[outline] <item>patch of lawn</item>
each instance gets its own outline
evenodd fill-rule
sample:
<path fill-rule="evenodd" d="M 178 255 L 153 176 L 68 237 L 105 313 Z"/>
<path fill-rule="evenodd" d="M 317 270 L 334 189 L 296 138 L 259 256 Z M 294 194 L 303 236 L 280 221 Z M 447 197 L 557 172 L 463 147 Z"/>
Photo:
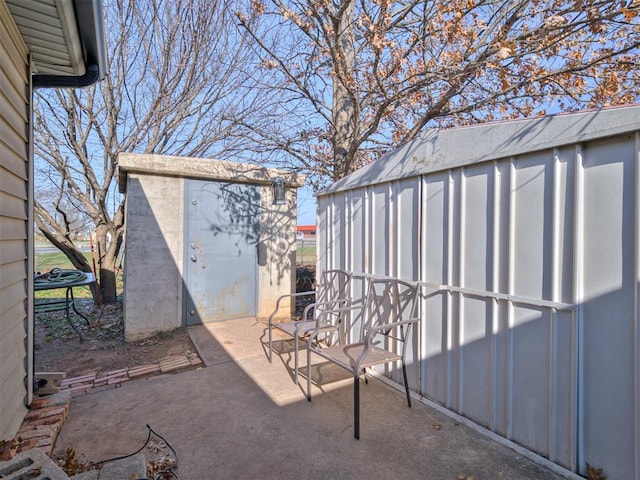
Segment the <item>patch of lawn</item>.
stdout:
<path fill-rule="evenodd" d="M 35 254 L 34 267 L 35 271 L 41 273 L 50 272 L 53 268 L 70 269 L 75 269 L 68 258 L 61 252 L 48 252 L 44 253 L 36 252 Z M 47 290 L 36 292 L 35 299 L 64 299 L 65 295 L 65 289 L 59 289 Z M 75 298 L 92 298 L 91 292 L 89 287 L 75 287 L 73 293 Z M 119 295 L 123 290 L 123 276 L 122 272 L 118 272 L 116 279 L 116 289 Z M 83 255 L 91 265 L 91 253 L 88 252 Z"/>

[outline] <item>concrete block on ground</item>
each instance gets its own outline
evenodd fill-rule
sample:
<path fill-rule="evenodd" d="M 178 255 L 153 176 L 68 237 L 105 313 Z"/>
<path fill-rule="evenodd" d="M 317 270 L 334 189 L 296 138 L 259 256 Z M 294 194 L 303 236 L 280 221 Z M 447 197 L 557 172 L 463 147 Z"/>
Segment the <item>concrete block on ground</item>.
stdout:
<path fill-rule="evenodd" d="M 0 462 L 0 478 L 5 480 L 32 479 L 68 480 L 68 476 L 56 465 L 54 461 L 38 448 L 36 448 L 18 454 L 13 459 L 4 462 Z"/>
<path fill-rule="evenodd" d="M 70 477 L 70 480 L 99 480 L 100 478 L 100 472 L 97 470 L 91 470 L 91 471 L 80 473 Z"/>
<path fill-rule="evenodd" d="M 99 480 L 115 480 L 146 478 L 146 462 L 144 454 L 140 453 L 129 457 L 111 462 L 105 463 L 100 471 Z"/>

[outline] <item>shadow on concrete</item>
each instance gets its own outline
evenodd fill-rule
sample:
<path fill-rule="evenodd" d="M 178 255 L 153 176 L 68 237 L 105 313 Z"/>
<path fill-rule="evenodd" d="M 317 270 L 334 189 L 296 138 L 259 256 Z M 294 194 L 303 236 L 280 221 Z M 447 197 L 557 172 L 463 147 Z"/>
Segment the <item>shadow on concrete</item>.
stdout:
<path fill-rule="evenodd" d="M 148 424 L 168 441 L 178 454 L 178 474 L 182 480 L 253 478 L 270 479 L 371 479 L 380 478 L 409 479 L 553 479 L 561 477 L 524 457 L 524 449 L 518 452 L 497 443 L 420 402 L 408 409 L 402 394 L 382 382 L 374 380 L 361 388 L 361 441 L 353 439 L 353 416 L 352 377 L 335 366 L 318 363 L 306 368 L 303 363 L 301 381 L 310 370 L 313 380 L 313 402 L 306 401 L 304 388 L 292 381 L 292 357 L 285 341 L 281 342 L 273 363 L 269 363 L 265 348 L 266 322 L 253 316 L 191 326 L 189 332 L 206 368 L 130 381 L 118 388 L 95 393 L 73 399 L 69 415 L 58 438 L 54 452 L 61 456 L 68 447 L 92 463 L 135 452 L 145 441 Z M 126 298 L 127 302 L 147 302 L 152 316 L 154 308 L 149 299 Z M 175 263 L 164 266 L 179 274 L 184 266 Z M 126 241 L 145 241 L 130 230 Z M 155 218 L 151 205 L 143 206 L 151 222 Z M 178 297 L 158 299 L 166 304 L 177 303 Z M 152 254 L 171 249 L 160 244 Z M 163 230 L 157 225 L 154 232 L 162 237 Z M 166 274 L 166 269 L 160 269 L 156 274 Z M 129 256 L 126 268 L 133 266 Z"/>

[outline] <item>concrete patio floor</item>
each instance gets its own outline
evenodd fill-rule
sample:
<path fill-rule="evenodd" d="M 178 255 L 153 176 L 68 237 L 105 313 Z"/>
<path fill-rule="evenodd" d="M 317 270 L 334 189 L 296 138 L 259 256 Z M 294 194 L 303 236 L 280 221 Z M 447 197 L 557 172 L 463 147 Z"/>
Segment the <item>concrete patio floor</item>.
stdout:
<path fill-rule="evenodd" d="M 147 439 L 147 424 L 166 439 L 178 453 L 178 475 L 181 480 L 258 478 L 263 479 L 411 479 L 464 480 L 525 479 L 538 480 L 566 478 L 561 475 L 535 463 L 518 452 L 496 442 L 417 400 L 409 410 L 402 393 L 375 379 L 361 387 L 361 441 L 353 439 L 353 397 L 351 378 L 335 367 L 313 364 L 312 379 L 322 373 L 322 387 L 314 386 L 312 403 L 307 402 L 303 389 L 292 381 L 293 354 L 284 352 L 274 356 L 273 365 L 268 362 L 264 343 L 267 339 L 266 325 L 254 319 L 242 319 L 189 328 L 190 334 L 207 367 L 201 369 L 131 381 L 115 389 L 98 392 L 73 399 L 68 417 L 57 440 L 54 453 L 60 454 L 70 447 L 90 461 L 95 462 L 135 452 Z M 307 385 L 302 375 L 299 383 Z"/>

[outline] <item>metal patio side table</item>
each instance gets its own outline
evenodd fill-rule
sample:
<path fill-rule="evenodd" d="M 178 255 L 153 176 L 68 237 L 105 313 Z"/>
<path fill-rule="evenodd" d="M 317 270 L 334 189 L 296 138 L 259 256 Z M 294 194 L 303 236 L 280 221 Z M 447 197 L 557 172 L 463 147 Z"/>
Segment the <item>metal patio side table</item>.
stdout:
<path fill-rule="evenodd" d="M 43 275 L 35 279 L 34 284 L 34 292 L 57 289 L 65 289 L 65 300 L 50 300 L 34 301 L 34 313 L 43 313 L 64 310 L 69 324 L 79 336 L 81 343 L 83 339 L 81 332 L 73 322 L 70 313 L 71 309 L 86 322 L 88 327 L 90 324 L 89 319 L 77 310 L 73 293 L 73 288 L 78 287 L 89 286 L 96 281 L 94 273 L 84 272 L 77 270 L 59 270 L 53 269 L 47 276 Z"/>

